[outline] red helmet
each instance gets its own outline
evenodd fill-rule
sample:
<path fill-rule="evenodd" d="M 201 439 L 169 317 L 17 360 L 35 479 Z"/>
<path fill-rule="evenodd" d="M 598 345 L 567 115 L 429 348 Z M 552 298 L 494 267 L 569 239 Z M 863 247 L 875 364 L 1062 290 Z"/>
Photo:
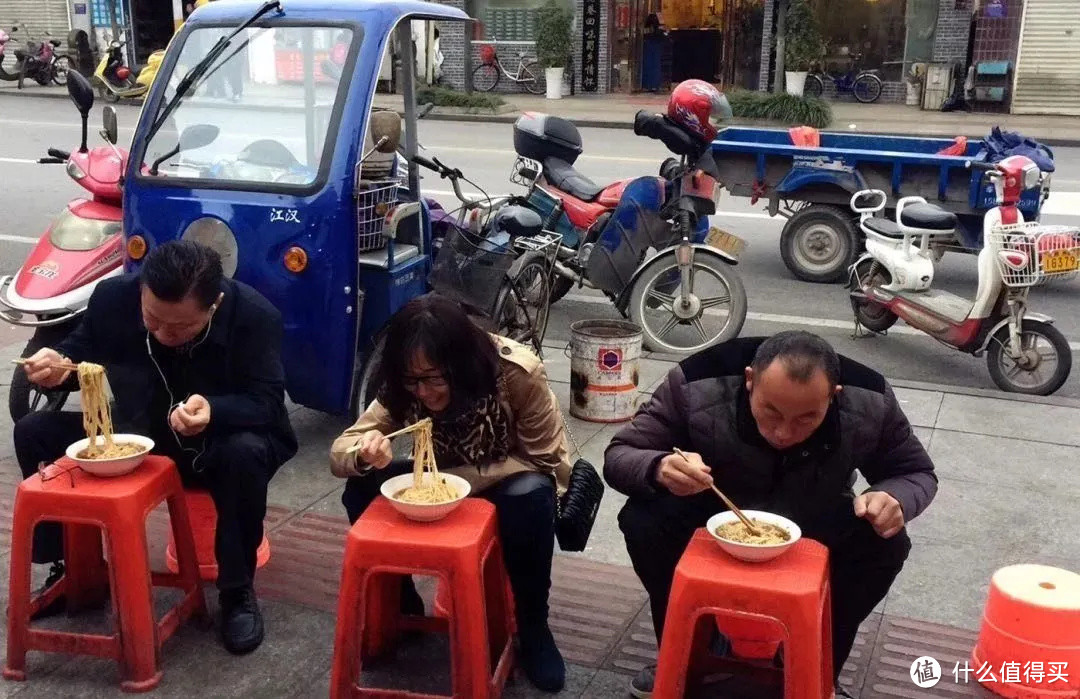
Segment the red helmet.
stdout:
<path fill-rule="evenodd" d="M 690 132 L 707 141 L 714 140 L 721 121 L 732 118 L 732 110 L 726 97 L 710 83 L 697 79 L 691 79 L 681 83 L 674 88 L 668 102 L 667 117 Z"/>

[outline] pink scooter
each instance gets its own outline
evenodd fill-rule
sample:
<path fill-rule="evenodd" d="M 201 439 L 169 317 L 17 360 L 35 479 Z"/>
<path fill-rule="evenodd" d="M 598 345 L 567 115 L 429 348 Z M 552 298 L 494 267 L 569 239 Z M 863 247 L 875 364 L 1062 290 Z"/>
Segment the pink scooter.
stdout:
<path fill-rule="evenodd" d="M 109 145 L 87 149 L 87 121 L 94 99 L 92 86 L 81 75 L 73 72 L 67 89 L 82 118 L 82 142 L 79 151 L 71 153 L 49 148 L 49 157 L 40 159 L 39 163 L 66 164 L 66 173 L 91 194 L 91 199 L 77 198 L 68 203 L 36 245 L 16 275 L 0 277 L 0 320 L 36 329 L 21 356 L 29 356 L 42 347 L 56 344 L 75 328 L 97 282 L 122 274 L 123 250 L 122 235 L 121 180 L 128 155 L 116 147 L 116 112 L 107 106 L 104 113 L 105 128 L 100 132 Z M 9 410 L 14 421 L 35 410 L 60 410 L 66 401 L 71 387 L 44 390 L 30 383 L 22 369 L 16 367 L 9 393 Z"/>

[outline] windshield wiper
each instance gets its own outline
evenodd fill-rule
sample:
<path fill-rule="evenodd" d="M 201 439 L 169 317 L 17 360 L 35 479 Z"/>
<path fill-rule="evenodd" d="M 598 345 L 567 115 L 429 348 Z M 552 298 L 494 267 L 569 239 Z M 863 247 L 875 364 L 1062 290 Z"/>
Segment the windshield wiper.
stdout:
<path fill-rule="evenodd" d="M 192 86 L 205 74 L 210 67 L 224 52 L 234 38 L 267 13 L 275 9 L 282 10 L 280 0 L 268 0 L 248 19 L 236 28 L 226 37 L 221 37 L 201 60 L 186 73 L 179 83 L 173 96 L 164 106 L 160 114 L 153 124 L 147 137 L 148 143 L 160 129 Z"/>

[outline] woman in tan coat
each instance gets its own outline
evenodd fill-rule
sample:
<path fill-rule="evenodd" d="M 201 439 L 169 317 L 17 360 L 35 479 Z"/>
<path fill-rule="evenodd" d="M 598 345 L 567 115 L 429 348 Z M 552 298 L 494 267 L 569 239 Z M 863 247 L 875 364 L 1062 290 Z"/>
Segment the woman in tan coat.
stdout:
<path fill-rule="evenodd" d="M 490 335 L 472 322 L 458 304 L 435 294 L 412 300 L 389 321 L 374 386 L 378 386 L 377 397 L 355 423 L 333 442 L 331 453 L 333 474 L 348 479 L 342 499 L 350 521 L 354 523 L 379 493 L 380 486 L 387 478 L 411 471 L 411 461 L 394 460 L 386 434 L 426 417 L 433 419 L 433 441 L 438 468 L 469 480 L 473 495 L 490 500 L 496 508 L 504 557 L 514 596 L 523 668 L 533 685 L 550 692 L 562 690 L 566 668 L 547 624 L 556 498 L 567 486 L 570 468 L 565 429 L 556 398 L 549 388 L 543 363 L 530 349 L 507 339 Z M 410 578 L 403 579 L 402 612 L 423 614 L 423 604 Z M 346 453 L 353 445 L 361 445 L 355 453 Z"/>

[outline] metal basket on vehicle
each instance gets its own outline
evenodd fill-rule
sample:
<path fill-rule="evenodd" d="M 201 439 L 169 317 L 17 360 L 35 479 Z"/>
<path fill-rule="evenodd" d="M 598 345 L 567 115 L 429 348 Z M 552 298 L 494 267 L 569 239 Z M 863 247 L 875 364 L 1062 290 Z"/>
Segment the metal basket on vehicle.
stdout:
<path fill-rule="evenodd" d="M 996 251 L 995 260 L 1005 285 L 1012 287 L 1030 287 L 1049 281 L 1075 278 L 1080 268 L 1080 228 L 1069 226 L 1046 226 L 1033 221 L 1016 224 L 998 226 L 988 233 L 988 238 L 984 243 Z"/>
<path fill-rule="evenodd" d="M 515 254 L 508 247 L 490 239 L 454 227 L 443 241 L 429 276 L 429 284 L 437 292 L 485 312 L 492 311 L 507 273 L 515 261 Z"/>
<path fill-rule="evenodd" d="M 387 243 L 385 232 L 388 215 L 398 203 L 399 191 L 403 181 L 400 177 L 381 180 L 360 180 L 357 184 L 356 198 L 357 204 L 357 233 L 358 249 L 360 253 L 384 249 Z"/>

